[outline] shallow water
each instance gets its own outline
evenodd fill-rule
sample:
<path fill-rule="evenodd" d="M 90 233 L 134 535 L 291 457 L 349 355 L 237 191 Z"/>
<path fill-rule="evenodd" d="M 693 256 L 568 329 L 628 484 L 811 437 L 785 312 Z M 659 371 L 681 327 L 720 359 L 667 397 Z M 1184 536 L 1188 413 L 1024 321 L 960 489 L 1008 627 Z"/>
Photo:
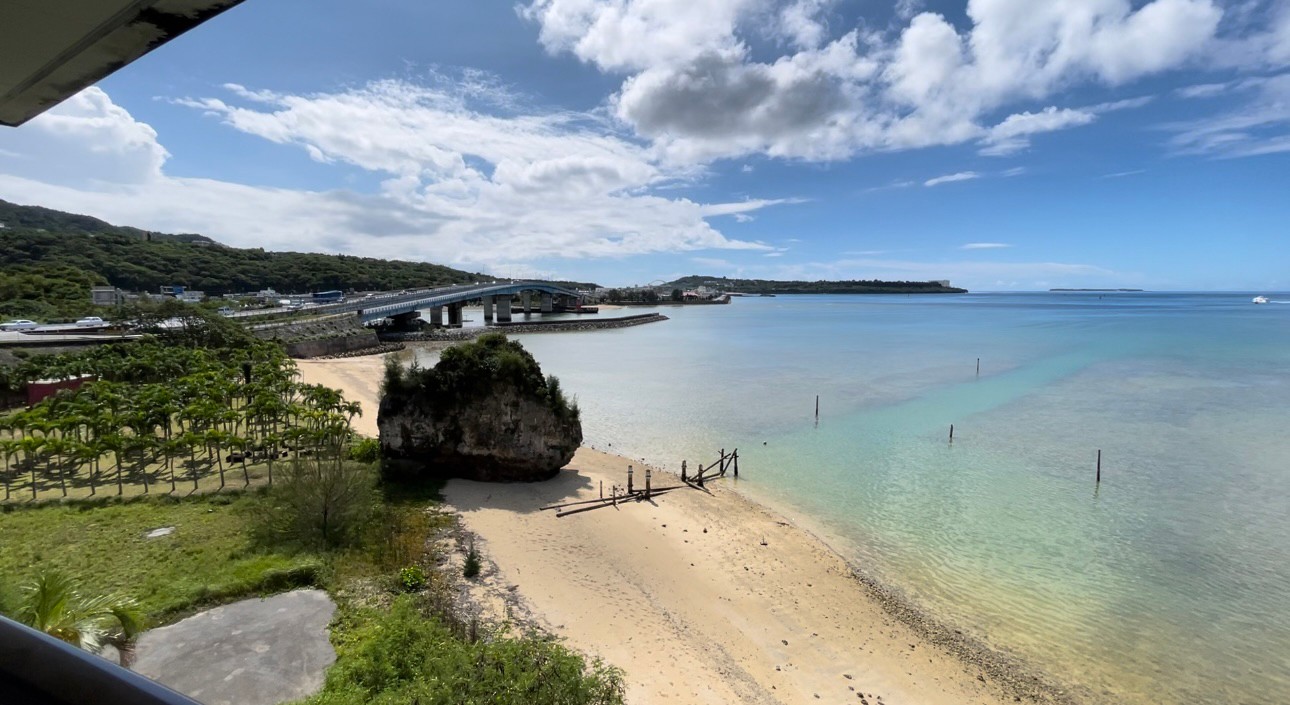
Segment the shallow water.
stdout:
<path fill-rule="evenodd" d="M 1285 703 L 1290 695 L 1290 410 L 1290 306 L 1253 306 L 1250 294 L 1059 294 L 737 298 L 732 305 L 659 309 L 673 320 L 633 328 L 578 334 L 516 336 L 580 400 L 587 443 L 677 470 L 682 459 L 710 463 L 721 448 L 740 448 L 741 489 L 809 515 L 864 569 L 957 626 L 1091 692 L 1127 702 Z M 1097 449 L 1103 452 L 1103 482 L 1093 484 Z"/>

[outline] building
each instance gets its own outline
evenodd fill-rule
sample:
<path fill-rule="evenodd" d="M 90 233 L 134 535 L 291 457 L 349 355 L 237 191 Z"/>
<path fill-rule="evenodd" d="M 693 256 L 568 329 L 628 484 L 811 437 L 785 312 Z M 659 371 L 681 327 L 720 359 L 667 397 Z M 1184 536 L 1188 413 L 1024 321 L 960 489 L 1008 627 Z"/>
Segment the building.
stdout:
<path fill-rule="evenodd" d="M 183 290 L 175 296 L 180 301 L 186 303 L 201 303 L 206 297 L 203 291 L 195 290 Z"/>
<path fill-rule="evenodd" d="M 108 307 L 120 305 L 124 302 L 126 297 L 124 292 L 117 288 L 112 286 L 93 286 L 90 290 L 91 303 L 96 306 L 104 306 Z"/>

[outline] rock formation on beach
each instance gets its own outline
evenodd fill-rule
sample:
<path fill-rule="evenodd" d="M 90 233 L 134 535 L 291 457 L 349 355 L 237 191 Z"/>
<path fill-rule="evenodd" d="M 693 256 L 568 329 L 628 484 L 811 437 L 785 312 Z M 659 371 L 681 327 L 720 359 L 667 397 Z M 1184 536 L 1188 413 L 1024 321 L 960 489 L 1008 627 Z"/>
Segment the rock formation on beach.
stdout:
<path fill-rule="evenodd" d="M 566 399 L 555 377 L 543 376 L 535 359 L 518 344 L 499 334 L 487 334 L 474 341 L 445 350 L 439 363 L 433 368 L 405 368 L 392 360 L 387 367 L 377 419 L 382 451 L 389 473 L 404 479 L 441 479 L 453 477 L 485 481 L 537 481 L 552 478 L 571 458 L 583 439 L 577 405 Z"/>

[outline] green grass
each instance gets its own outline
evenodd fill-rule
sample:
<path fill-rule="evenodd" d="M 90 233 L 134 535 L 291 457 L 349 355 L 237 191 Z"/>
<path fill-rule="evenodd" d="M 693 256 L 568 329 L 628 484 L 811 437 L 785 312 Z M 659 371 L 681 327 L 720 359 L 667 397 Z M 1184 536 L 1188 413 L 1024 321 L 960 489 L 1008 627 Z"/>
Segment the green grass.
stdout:
<path fill-rule="evenodd" d="M 256 493 L 182 499 L 156 498 L 71 505 L 53 505 L 0 511 L 0 576 L 12 586 L 22 582 L 45 567 L 55 567 L 81 580 L 86 587 L 101 592 L 117 592 L 137 599 L 153 623 L 193 608 L 263 591 L 275 591 L 318 582 L 323 561 L 313 554 L 261 550 L 255 545 L 250 528 L 263 498 Z M 173 525 L 173 534 L 153 539 L 144 538 L 147 531 Z"/>

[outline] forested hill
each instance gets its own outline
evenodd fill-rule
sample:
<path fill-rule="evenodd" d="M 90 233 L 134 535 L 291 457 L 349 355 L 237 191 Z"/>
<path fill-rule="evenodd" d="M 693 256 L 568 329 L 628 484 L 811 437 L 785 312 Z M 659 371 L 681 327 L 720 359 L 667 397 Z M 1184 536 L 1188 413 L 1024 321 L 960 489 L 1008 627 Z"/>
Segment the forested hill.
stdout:
<path fill-rule="evenodd" d="M 731 293 L 764 294 L 873 294 L 896 293 L 966 293 L 965 289 L 944 286 L 935 281 L 892 281 L 870 280 L 816 281 L 788 281 L 749 279 L 735 279 L 698 275 L 690 275 L 676 280 L 664 286 L 690 290 L 703 285 Z"/>
<path fill-rule="evenodd" d="M 180 285 L 214 294 L 255 291 L 271 287 L 284 293 L 341 289 L 397 289 L 474 282 L 485 276 L 434 264 L 337 255 L 280 252 L 226 247 L 200 235 L 167 235 L 126 227 L 114 226 L 94 218 L 0 201 L 0 302 L 0 316 L 63 317 L 76 315 L 88 308 L 89 284 L 111 284 L 127 290 L 157 292 L 161 285 Z"/>

